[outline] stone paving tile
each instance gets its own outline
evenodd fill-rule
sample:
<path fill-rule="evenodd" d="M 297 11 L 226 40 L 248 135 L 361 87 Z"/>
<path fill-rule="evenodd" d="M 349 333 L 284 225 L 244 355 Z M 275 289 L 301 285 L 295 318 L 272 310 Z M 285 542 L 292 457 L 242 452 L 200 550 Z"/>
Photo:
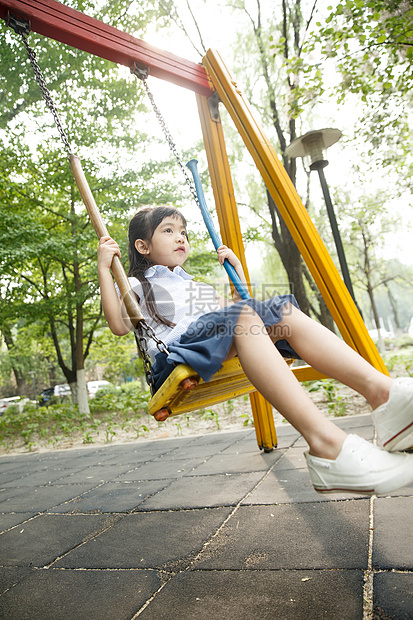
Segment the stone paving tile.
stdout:
<path fill-rule="evenodd" d="M 35 569 L 26 567 L 17 567 L 11 566 L 4 567 L 0 567 L 0 596 L 6 591 L 13 587 L 18 583 L 34 572 Z M 0 617 L 5 618 L 7 617 L 1 615 L 1 611 L 2 607 L 0 598 Z"/>
<path fill-rule="evenodd" d="M 41 515 L 24 524 L 6 532 L 0 536 L 0 555 L 3 566 L 36 566 L 41 567 L 46 565 L 83 542 L 96 535 L 114 523 L 115 518 L 105 515 Z"/>
<path fill-rule="evenodd" d="M 97 620 L 129 620 L 152 594 L 160 587 L 160 580 L 154 571 L 137 570 L 133 571 L 66 571 L 50 569 L 48 570 L 38 570 L 0 597 L 0 616 L 4 618 L 23 620 L 76 620 L 80 619 Z"/>
<path fill-rule="evenodd" d="M 307 467 L 303 448 L 294 446 L 295 447 L 290 448 L 277 463 L 274 469 L 278 471 L 281 471 L 289 469 L 305 469 L 307 472 Z"/>
<path fill-rule="evenodd" d="M 138 465 L 143 462 L 150 462 L 164 455 L 171 455 L 182 446 L 182 441 L 174 440 L 150 442 L 146 443 L 137 441 L 130 445 L 126 444 L 110 446 L 106 446 L 106 452 L 104 456 L 105 464 L 115 463 L 121 465 L 127 464 L 131 466 Z"/>
<path fill-rule="evenodd" d="M 142 510 L 152 510 L 185 509 L 222 506 L 234 506 L 241 501 L 246 494 L 253 489 L 263 476 L 263 472 L 254 472 L 246 474 L 235 474 L 193 477 L 187 476 L 173 482 L 164 490 L 146 500 L 138 507 Z"/>
<path fill-rule="evenodd" d="M 153 459 L 152 462 L 162 461 L 168 459 L 169 461 L 187 459 L 207 459 L 211 456 L 220 453 L 228 447 L 228 440 L 224 443 L 220 442 L 216 444 L 210 444 L 200 445 L 191 441 L 181 444 L 181 446 L 170 452 L 158 456 Z M 256 442 L 255 443 L 255 451 L 258 450 Z"/>
<path fill-rule="evenodd" d="M 413 535 L 412 518 L 413 498 L 405 497 L 393 497 L 389 498 L 377 498 L 374 503 L 374 521 L 373 554 L 372 559 L 374 567 L 382 569 L 408 569 L 413 570 Z"/>
<path fill-rule="evenodd" d="M 358 494 L 330 493 L 327 494 L 317 493 L 312 486 L 307 469 L 281 469 L 274 468 L 259 485 L 242 503 L 245 505 L 268 505 L 285 503 L 320 502 L 328 502 L 340 500 L 347 500 L 351 498 L 359 499 L 364 496 Z"/>
<path fill-rule="evenodd" d="M 411 620 L 413 617 L 413 573 L 382 572 L 374 576 L 374 611 L 376 619 L 390 620 Z"/>
<path fill-rule="evenodd" d="M 166 456 L 164 459 L 144 464 L 126 473 L 122 474 L 117 477 L 117 480 L 122 481 L 132 481 L 155 480 L 180 478 L 186 474 L 190 473 L 199 463 L 199 459 L 177 459 L 169 460 Z"/>
<path fill-rule="evenodd" d="M 249 435 L 242 439 L 220 450 L 222 454 L 234 453 L 247 454 L 265 454 L 265 451 L 258 448 L 255 433 L 253 436 Z M 277 434 L 277 450 L 291 447 L 296 442 L 299 435 L 295 430 L 290 427 L 292 432 L 288 433 Z"/>
<path fill-rule="evenodd" d="M 0 476 L 0 483 L 1 487 L 14 486 L 16 485 L 18 481 L 27 476 L 32 472 L 27 470 L 26 468 L 19 468 L 15 470 L 13 469 L 9 471 L 4 471 Z"/>
<path fill-rule="evenodd" d="M 143 620 L 216 620 L 220 619 L 249 620 L 256 618 L 263 620 L 318 620 L 322 618 L 334 620 L 361 620 L 363 616 L 363 571 L 322 571 L 201 571 L 181 573 L 170 580 L 139 616 Z"/>
<path fill-rule="evenodd" d="M 311 504 L 282 504 L 275 506 L 245 506 L 239 508 L 199 557 L 194 565 L 194 569 L 231 570 L 253 569 L 257 570 L 294 569 L 346 569 L 367 568 L 368 546 L 369 504 L 368 500 Z"/>
<path fill-rule="evenodd" d="M 42 512 L 78 496 L 96 486 L 96 482 L 90 480 L 90 484 L 64 485 L 59 486 L 53 485 L 32 488 L 22 487 L 14 489 L 6 489 L 0 493 L 0 512 L 25 512 L 29 511 Z"/>
<path fill-rule="evenodd" d="M 122 465 L 124 466 L 116 465 L 99 464 L 97 465 L 90 465 L 86 468 L 82 469 L 67 476 L 63 475 L 57 482 L 58 485 L 71 484 L 87 483 L 90 481 L 96 484 L 110 480 L 116 479 L 130 469 L 130 465 Z"/>
<path fill-rule="evenodd" d="M 55 513 L 79 513 L 90 512 L 113 513 L 119 513 L 131 511 L 138 506 L 149 496 L 161 490 L 171 482 L 162 480 L 160 481 L 128 482 L 125 483 L 113 482 L 106 483 L 84 494 L 49 511 Z"/>
<path fill-rule="evenodd" d="M 262 471 L 267 471 L 269 467 L 281 459 L 283 452 L 280 450 L 275 450 L 270 453 L 261 453 L 257 451 L 248 454 L 236 453 L 221 453 L 212 457 L 200 464 L 191 472 L 186 475 L 192 476 L 194 475 L 199 476 L 218 474 L 245 473 Z"/>
<path fill-rule="evenodd" d="M 160 568 L 170 571 L 185 569 L 194 556 L 201 550 L 204 544 L 215 532 L 227 517 L 231 509 L 227 508 L 130 514 L 118 521 L 108 530 L 70 553 L 55 563 L 53 567 L 78 568 Z"/>
<path fill-rule="evenodd" d="M 358 433 L 360 428 L 368 428 L 374 433 L 372 418 L 371 414 L 362 414 L 360 415 L 350 415 L 342 417 L 334 418 L 334 423 L 348 432 Z"/>
<path fill-rule="evenodd" d="M 62 468 L 64 467 L 54 468 L 43 468 L 32 472 L 26 473 L 22 476 L 9 482 L 4 484 L 2 482 L 2 487 L 31 487 L 44 485 L 54 483 L 80 471 L 84 471 L 84 467 L 78 467 Z"/>
<path fill-rule="evenodd" d="M 42 466 L 53 467 L 57 463 L 63 467 L 68 464 L 80 466 L 86 466 L 90 462 L 95 464 L 100 462 L 100 456 L 104 454 L 104 448 L 97 448 L 97 449 L 85 447 L 80 449 L 53 451 L 53 452 L 28 455 L 30 463 L 32 467 L 44 467 Z"/>
<path fill-rule="evenodd" d="M 393 492 L 385 495 L 381 495 L 377 496 L 380 498 L 399 497 L 410 497 L 412 502 L 413 502 L 413 483 L 408 486 L 400 488 Z"/>
<path fill-rule="evenodd" d="M 350 433 L 356 434 L 371 442 L 374 437 L 374 430 L 371 415 L 367 414 L 362 415 L 341 417 L 337 417 L 333 419 L 334 424 L 335 424 L 347 432 Z M 299 447 L 305 450 L 309 447 L 304 439 L 300 437 L 294 447 Z"/>
<path fill-rule="evenodd" d="M 295 443 L 301 436 L 289 423 L 284 423 L 286 424 L 276 426 L 277 442 L 277 447 L 280 448 L 289 447 Z"/>
<path fill-rule="evenodd" d="M 0 529 L 6 530 L 0 539 L 0 617 L 36 620 L 90 618 L 131 619 L 166 579 L 167 583 L 141 614 L 143 618 L 197 620 L 233 617 L 239 620 L 258 614 L 264 618 L 316 620 L 323 618 L 363 620 L 363 572 L 367 567 L 370 500 L 357 495 L 317 495 L 311 486 L 303 455 L 307 443 L 287 424 L 277 429 L 280 449 L 270 453 L 259 452 L 253 430 L 151 442 L 137 442 L 46 453 L 0 457 Z M 413 485 L 374 500 L 373 567 L 378 572 L 374 577 L 374 618 L 413 618 L 413 566 L 411 516 Z M 374 434 L 370 415 L 334 419 L 340 427 L 370 440 Z M 139 481 L 142 472 L 154 479 Z"/>
<path fill-rule="evenodd" d="M 3 532 L 19 524 L 23 523 L 34 516 L 38 513 L 32 512 L 34 513 L 22 513 L 0 514 L 0 532 Z"/>

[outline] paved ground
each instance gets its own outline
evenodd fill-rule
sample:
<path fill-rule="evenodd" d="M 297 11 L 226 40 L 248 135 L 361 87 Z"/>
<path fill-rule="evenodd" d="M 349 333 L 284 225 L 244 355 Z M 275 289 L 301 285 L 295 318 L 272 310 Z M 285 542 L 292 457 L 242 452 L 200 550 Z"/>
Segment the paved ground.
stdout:
<path fill-rule="evenodd" d="M 0 617 L 13 620 L 84 619 L 200 620 L 289 619 L 299 620 L 376 618 L 397 620 L 413 618 L 413 485 L 389 497 L 321 496 L 311 488 L 303 456 L 305 445 L 301 437 L 289 425 L 279 428 L 279 449 L 267 454 L 258 451 L 253 430 L 168 440 L 5 457 L 0 458 L 1 485 L 0 504 Z M 369 415 L 338 419 L 339 425 L 370 440 L 374 433 Z"/>

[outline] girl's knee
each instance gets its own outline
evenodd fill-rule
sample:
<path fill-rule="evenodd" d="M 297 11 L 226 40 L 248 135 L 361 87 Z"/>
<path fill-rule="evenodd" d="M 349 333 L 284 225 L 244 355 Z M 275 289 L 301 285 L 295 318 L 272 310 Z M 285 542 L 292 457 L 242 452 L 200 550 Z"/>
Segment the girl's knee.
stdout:
<path fill-rule="evenodd" d="M 247 333 L 254 335 L 258 335 L 262 333 L 267 333 L 267 331 L 262 320 L 255 310 L 250 307 L 246 305 L 242 310 L 239 316 L 237 323 L 235 327 L 235 335 L 244 335 Z"/>

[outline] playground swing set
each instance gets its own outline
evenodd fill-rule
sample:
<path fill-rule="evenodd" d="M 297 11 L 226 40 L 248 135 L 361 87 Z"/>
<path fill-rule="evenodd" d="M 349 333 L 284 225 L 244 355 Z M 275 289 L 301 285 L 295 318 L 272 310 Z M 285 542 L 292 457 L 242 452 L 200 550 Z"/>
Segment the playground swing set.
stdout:
<path fill-rule="evenodd" d="M 220 103 L 225 106 L 262 176 L 263 180 L 288 228 L 319 289 L 344 340 L 378 370 L 388 372 L 343 281 L 275 151 L 258 124 L 218 52 L 209 50 L 199 65 L 154 47 L 54 0 L 0 0 L 0 17 L 21 36 L 44 99 L 52 114 L 67 152 L 74 177 L 98 238 L 109 235 L 82 170 L 79 158 L 73 153 L 27 37 L 33 31 L 127 67 L 141 80 L 170 147 L 182 171 L 216 248 L 222 243 L 215 230 L 204 198 L 195 159 L 188 163 L 194 182 L 190 179 L 147 83 L 148 75 L 172 82 L 195 92 L 222 241 L 239 256 L 248 282 L 248 272 L 219 110 Z M 271 406 L 255 389 L 245 375 L 237 358 L 227 361 L 209 382 L 204 382 L 191 367 L 183 364 L 177 366 L 158 390 L 154 392 L 150 361 L 147 351 L 147 338 L 153 338 L 160 350 L 168 350 L 146 323 L 119 258 L 115 256 L 112 265 L 112 272 L 134 329 L 139 352 L 144 362 L 145 372 L 152 394 L 148 407 L 151 414 L 160 421 L 172 416 L 213 405 L 246 394 L 250 396 L 258 447 L 268 452 L 278 445 Z M 292 366 L 291 370 L 300 381 L 326 378 L 310 366 Z M 250 293 L 240 281 L 234 269 L 228 262 L 224 267 L 242 299 L 250 297 Z"/>

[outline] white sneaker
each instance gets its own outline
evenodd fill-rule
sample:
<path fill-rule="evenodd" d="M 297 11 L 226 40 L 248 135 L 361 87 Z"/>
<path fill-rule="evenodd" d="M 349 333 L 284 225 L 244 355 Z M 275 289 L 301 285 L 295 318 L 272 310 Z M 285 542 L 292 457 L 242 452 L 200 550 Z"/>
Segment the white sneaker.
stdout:
<path fill-rule="evenodd" d="M 391 454 L 373 445 L 356 435 L 348 435 L 343 444 L 341 452 L 335 460 L 331 460 L 312 456 L 306 451 L 305 455 L 312 483 L 317 492 L 347 492 L 367 494 L 385 494 L 396 490 L 413 482 L 413 455 L 407 454 Z"/>
<path fill-rule="evenodd" d="M 413 379 L 409 378 L 399 378 L 394 380 L 391 386 L 389 400 L 371 413 L 377 430 L 379 444 L 386 450 L 390 452 L 405 450 L 413 446 Z"/>

